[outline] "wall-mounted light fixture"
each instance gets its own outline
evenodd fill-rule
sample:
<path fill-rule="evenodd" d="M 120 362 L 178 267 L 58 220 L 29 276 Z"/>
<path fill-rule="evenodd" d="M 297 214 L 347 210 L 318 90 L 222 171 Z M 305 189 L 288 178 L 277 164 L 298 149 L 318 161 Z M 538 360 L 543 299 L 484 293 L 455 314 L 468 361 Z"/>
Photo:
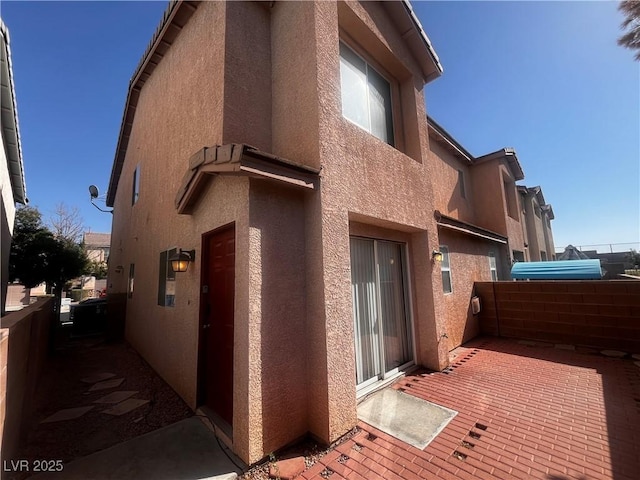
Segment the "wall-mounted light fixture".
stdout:
<path fill-rule="evenodd" d="M 179 249 L 177 253 L 173 255 L 170 259 L 171 265 L 174 272 L 186 272 L 188 268 L 189 264 L 195 260 L 195 250 L 186 251 Z"/>
<path fill-rule="evenodd" d="M 432 252 L 432 260 L 435 262 L 442 262 L 443 258 L 443 254 L 438 249 L 434 249 Z"/>
<path fill-rule="evenodd" d="M 115 267 L 115 273 L 119 273 L 118 274 L 123 272 L 124 270 L 123 266 L 121 265 L 119 265 Z"/>

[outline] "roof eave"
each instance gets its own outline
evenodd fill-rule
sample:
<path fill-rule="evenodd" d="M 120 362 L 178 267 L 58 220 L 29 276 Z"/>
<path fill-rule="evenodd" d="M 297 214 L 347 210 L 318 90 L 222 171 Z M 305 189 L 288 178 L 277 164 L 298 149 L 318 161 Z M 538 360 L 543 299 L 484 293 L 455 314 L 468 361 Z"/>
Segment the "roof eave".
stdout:
<path fill-rule="evenodd" d="M 425 32 L 418 18 L 413 9 L 409 0 L 404 0 L 401 2 L 386 2 L 386 5 L 391 8 L 396 8 L 401 5 L 405 13 L 406 18 L 410 21 L 416 35 L 409 35 L 404 37 L 419 62 L 424 74 L 425 84 L 441 76 L 443 72 L 443 67 L 437 54 L 429 38 Z"/>
<path fill-rule="evenodd" d="M 196 9 L 200 1 L 190 0 L 171 0 L 157 29 L 139 63 L 130 81 L 113 164 L 106 199 L 106 205 L 110 207 L 114 206 L 116 192 L 128 145 L 129 137 L 132 127 L 139 95 L 146 80 L 163 56 L 157 52 L 160 44 L 171 45 L 172 41 L 167 41 L 167 35 L 175 32 L 170 32 L 172 25 L 180 31 Z M 152 63 L 152 57 L 157 54 L 161 57 Z"/>
<path fill-rule="evenodd" d="M 2 108 L 2 135 L 5 142 L 5 146 L 9 175 L 15 203 L 28 204 L 21 144 L 16 100 L 11 61 L 10 41 L 8 30 L 0 18 L 0 41 L 2 42 L 0 56 L 0 104 Z"/>
<path fill-rule="evenodd" d="M 456 152 L 459 156 L 463 158 L 470 164 L 472 164 L 474 157 L 443 128 L 428 115 L 427 116 L 427 120 L 429 129 L 434 133 L 445 143 Z"/>

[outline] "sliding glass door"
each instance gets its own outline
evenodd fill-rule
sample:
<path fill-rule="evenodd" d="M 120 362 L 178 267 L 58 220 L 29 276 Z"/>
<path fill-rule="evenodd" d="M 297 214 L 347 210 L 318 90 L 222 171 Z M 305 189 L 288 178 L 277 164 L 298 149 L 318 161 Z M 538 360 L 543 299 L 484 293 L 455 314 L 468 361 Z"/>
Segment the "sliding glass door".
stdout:
<path fill-rule="evenodd" d="M 408 317 L 408 291 L 404 245 L 394 242 L 356 237 L 350 238 L 352 290 L 356 359 L 357 388 L 362 389 L 397 371 L 402 366 L 413 361 L 412 340 Z"/>

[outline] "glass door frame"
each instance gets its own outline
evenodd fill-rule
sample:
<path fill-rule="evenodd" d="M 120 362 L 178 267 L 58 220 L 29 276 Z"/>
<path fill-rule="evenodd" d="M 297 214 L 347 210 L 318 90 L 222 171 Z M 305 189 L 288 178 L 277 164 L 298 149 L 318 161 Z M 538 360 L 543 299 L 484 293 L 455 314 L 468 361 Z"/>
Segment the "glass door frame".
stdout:
<path fill-rule="evenodd" d="M 360 235 L 350 235 L 349 239 L 359 239 L 372 241 L 374 249 L 374 260 L 376 300 L 376 311 L 380 310 L 381 302 L 380 275 L 378 249 L 378 242 L 387 242 L 399 245 L 402 264 L 402 273 L 405 326 L 409 339 L 409 352 L 410 360 L 385 372 L 385 334 L 378 334 L 379 363 L 381 373 L 356 385 L 356 398 L 361 397 L 399 376 L 402 372 L 416 363 L 416 338 L 414 324 L 413 305 L 410 281 L 411 277 L 409 252 L 407 242 L 374 237 L 367 237 Z M 356 342 L 355 311 L 352 311 L 352 318 L 354 329 L 354 347 Z M 354 348 L 356 366 L 358 352 Z M 382 324 L 380 324 L 379 330 L 383 329 Z M 350 250 L 350 260 L 352 253 Z"/>

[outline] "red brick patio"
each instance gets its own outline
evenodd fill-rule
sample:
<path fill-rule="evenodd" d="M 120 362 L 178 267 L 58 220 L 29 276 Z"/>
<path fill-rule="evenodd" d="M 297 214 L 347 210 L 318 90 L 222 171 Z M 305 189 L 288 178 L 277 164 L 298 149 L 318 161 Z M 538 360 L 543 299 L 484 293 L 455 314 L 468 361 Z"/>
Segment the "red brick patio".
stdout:
<path fill-rule="evenodd" d="M 632 480 L 640 478 L 640 369 L 632 360 L 607 358 L 593 352 L 576 352 L 547 347 L 522 345 L 513 340 L 484 338 L 457 349 L 453 366 L 446 372 L 416 374 L 402 379 L 392 387 L 460 412 L 428 447 L 421 451 L 360 421 L 361 432 L 332 451 L 301 476 L 307 479 L 427 479 L 431 478 L 464 479 L 496 478 L 501 479 L 601 479 Z"/>

